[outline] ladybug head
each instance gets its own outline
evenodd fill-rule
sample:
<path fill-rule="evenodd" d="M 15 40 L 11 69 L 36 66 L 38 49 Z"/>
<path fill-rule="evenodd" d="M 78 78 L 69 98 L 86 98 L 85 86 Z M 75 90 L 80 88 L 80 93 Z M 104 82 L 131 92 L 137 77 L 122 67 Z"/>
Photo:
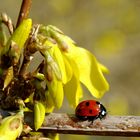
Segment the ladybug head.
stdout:
<path fill-rule="evenodd" d="M 99 117 L 100 119 L 104 118 L 107 114 L 107 112 L 105 108 L 101 103 L 100 106 L 100 110 Z"/>

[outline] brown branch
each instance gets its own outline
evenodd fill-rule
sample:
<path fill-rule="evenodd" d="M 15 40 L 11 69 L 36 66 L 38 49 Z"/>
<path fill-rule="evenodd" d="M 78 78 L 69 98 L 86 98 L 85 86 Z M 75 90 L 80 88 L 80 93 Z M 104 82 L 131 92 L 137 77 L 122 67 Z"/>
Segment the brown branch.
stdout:
<path fill-rule="evenodd" d="M 105 119 L 101 120 L 96 120 L 92 123 L 88 121 L 81 121 L 74 116 L 74 115 L 63 114 L 51 113 L 53 114 L 46 115 L 45 120 L 42 126 L 38 131 L 45 133 L 49 133 L 47 132 L 54 133 L 71 134 L 90 135 L 109 136 L 118 136 L 135 137 L 139 137 L 140 135 L 140 116 L 112 116 L 108 115 Z M 33 122 L 32 118 L 33 118 L 32 114 L 28 114 L 25 119 L 27 123 L 28 124 L 32 126 L 33 126 Z"/>
<path fill-rule="evenodd" d="M 88 121 L 81 121 L 73 115 L 63 114 L 56 113 L 52 113 L 47 115 L 46 116 L 42 126 L 38 131 L 41 132 L 43 132 L 45 136 L 47 133 L 51 133 L 70 134 L 89 135 L 108 136 L 116 136 L 135 137 L 140 137 L 140 116 L 114 116 L 106 115 L 108 116 L 104 119 L 100 120 L 98 119 L 96 120 L 92 123 Z M 26 111 L 25 116 L 25 120 L 26 124 L 27 124 L 33 128 L 33 113 L 27 113 Z M 3 116 L 7 116 L 9 114 L 5 111 L 0 110 L 0 119 L 2 115 Z"/>
<path fill-rule="evenodd" d="M 21 22 L 23 19 L 27 18 L 31 7 L 32 0 L 22 0 L 22 3 L 20 11 L 18 18 L 16 27 L 18 27 L 18 26 Z"/>

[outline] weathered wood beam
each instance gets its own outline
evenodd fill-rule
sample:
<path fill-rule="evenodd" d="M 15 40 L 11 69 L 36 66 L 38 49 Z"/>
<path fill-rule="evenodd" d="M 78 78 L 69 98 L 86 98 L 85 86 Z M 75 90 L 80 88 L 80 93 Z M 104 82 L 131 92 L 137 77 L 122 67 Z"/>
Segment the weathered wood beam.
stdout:
<path fill-rule="evenodd" d="M 81 121 L 74 116 L 75 115 L 63 114 L 56 113 L 53 113 L 46 115 L 44 122 L 42 126 L 38 131 L 45 133 L 49 133 L 49 132 L 53 133 L 70 134 L 90 135 L 107 136 L 117 136 L 136 137 L 140 137 L 140 116 L 114 116 L 106 115 L 108 116 L 104 119 L 100 120 L 98 119 L 93 122 L 94 123 L 87 121 Z M 33 126 L 33 114 L 29 113 L 31 114 L 26 115 L 25 119 L 26 123 L 32 126 Z"/>
<path fill-rule="evenodd" d="M 94 123 L 87 121 L 80 121 L 77 117 L 76 119 L 75 115 L 62 113 L 52 113 L 50 114 L 46 114 L 46 116 L 42 126 L 38 131 L 45 133 L 51 133 L 70 134 L 89 135 L 108 136 L 116 136 L 135 137 L 140 137 L 140 116 L 115 116 L 107 115 L 105 119 L 100 120 L 98 119 L 93 122 Z M 29 112 L 31 113 L 25 113 L 25 122 L 30 126 L 33 128 L 33 113 Z M 10 113 L 6 111 L 0 110 L 0 122 L 2 118 L 9 115 Z"/>

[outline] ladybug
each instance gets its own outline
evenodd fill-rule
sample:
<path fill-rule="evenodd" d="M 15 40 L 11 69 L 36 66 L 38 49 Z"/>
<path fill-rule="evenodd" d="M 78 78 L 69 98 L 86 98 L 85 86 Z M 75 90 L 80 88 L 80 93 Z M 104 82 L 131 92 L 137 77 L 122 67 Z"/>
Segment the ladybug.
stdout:
<path fill-rule="evenodd" d="M 107 114 L 107 112 L 104 106 L 99 102 L 95 100 L 87 100 L 80 102 L 76 108 L 75 113 L 76 117 L 80 119 L 81 120 L 88 120 L 93 122 L 95 120 L 99 118 L 101 119 L 105 117 Z"/>

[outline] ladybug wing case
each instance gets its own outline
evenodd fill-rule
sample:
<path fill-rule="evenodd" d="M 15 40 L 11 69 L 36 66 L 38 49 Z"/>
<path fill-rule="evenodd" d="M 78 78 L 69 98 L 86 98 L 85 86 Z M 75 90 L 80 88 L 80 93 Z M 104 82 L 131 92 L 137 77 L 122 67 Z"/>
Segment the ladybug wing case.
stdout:
<path fill-rule="evenodd" d="M 79 104 L 76 109 L 76 113 L 75 113 L 78 118 L 84 120 L 88 120 L 86 119 L 92 120 L 96 119 L 99 115 L 100 111 L 100 104 L 97 104 L 96 101 L 92 100 L 86 100 L 88 101 L 84 101 Z"/>

